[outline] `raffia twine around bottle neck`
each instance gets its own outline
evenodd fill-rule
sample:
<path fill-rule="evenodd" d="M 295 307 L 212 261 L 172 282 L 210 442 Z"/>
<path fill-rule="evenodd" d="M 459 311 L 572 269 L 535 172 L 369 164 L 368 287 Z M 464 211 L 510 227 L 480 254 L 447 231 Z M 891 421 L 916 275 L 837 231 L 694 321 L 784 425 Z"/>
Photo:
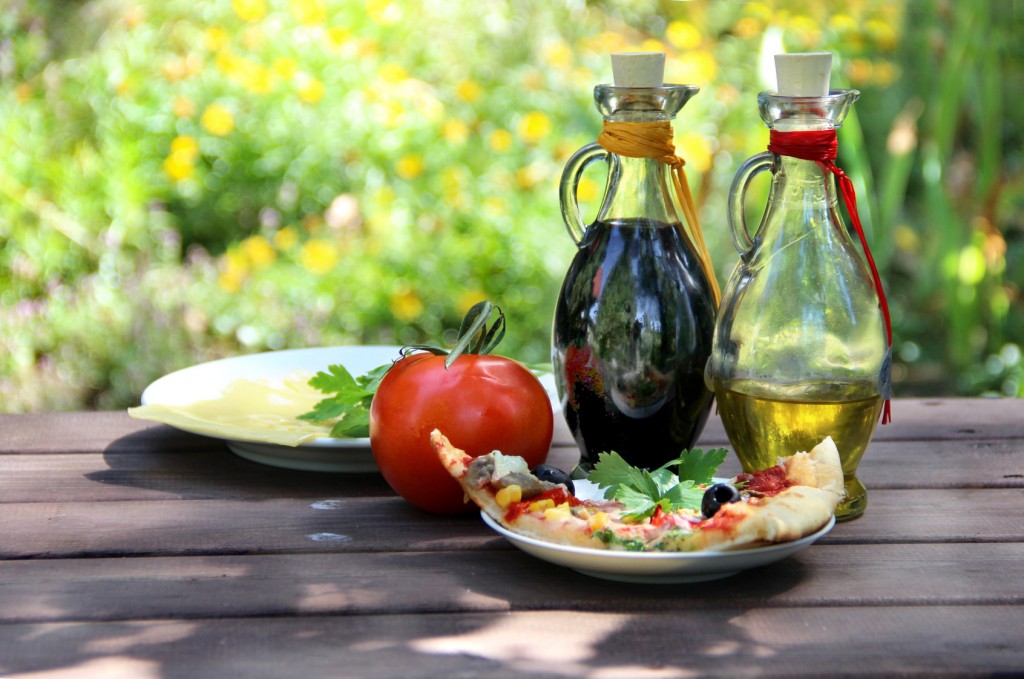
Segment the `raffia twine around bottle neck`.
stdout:
<path fill-rule="evenodd" d="M 670 121 L 640 122 L 621 122 L 606 120 L 597 141 L 609 153 L 632 158 L 650 158 L 670 166 L 673 181 L 686 225 L 680 224 L 679 230 L 684 241 L 698 259 L 708 281 L 717 308 L 721 299 L 721 292 L 706 244 L 684 168 L 685 160 L 676 154 L 673 129 Z"/>

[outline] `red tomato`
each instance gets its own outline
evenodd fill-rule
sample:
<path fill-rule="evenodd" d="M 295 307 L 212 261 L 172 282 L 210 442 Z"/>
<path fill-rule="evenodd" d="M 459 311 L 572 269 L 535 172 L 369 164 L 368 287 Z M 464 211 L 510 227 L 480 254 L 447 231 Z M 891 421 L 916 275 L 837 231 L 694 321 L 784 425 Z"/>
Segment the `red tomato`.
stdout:
<path fill-rule="evenodd" d="M 465 503 L 463 490 L 440 463 L 429 441 L 430 432 L 437 427 L 457 447 L 476 457 L 495 450 L 525 458 L 531 467 L 545 462 L 552 439 L 553 415 L 548 394 L 534 375 L 520 363 L 504 357 L 490 355 L 462 354 L 446 369 L 444 356 L 416 353 L 398 361 L 387 373 L 378 387 L 370 409 L 370 438 L 373 455 L 385 479 L 400 496 L 421 509 L 439 514 L 453 514 L 472 510 L 474 505 Z"/>

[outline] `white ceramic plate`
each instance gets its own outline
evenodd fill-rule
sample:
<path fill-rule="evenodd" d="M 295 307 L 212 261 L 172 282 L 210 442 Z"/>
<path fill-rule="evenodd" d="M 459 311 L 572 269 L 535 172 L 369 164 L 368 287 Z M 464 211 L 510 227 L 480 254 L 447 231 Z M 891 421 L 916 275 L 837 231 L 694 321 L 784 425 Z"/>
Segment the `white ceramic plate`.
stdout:
<path fill-rule="evenodd" d="M 658 553 L 609 551 L 556 544 L 512 532 L 481 511 L 484 522 L 524 552 L 554 564 L 568 567 L 586 575 L 602 579 L 625 582 L 661 584 L 701 582 L 729 577 L 742 571 L 772 563 L 784 559 L 809 546 L 829 532 L 836 522 L 833 516 L 824 527 L 812 534 L 792 542 L 733 551 L 685 553 Z M 601 498 L 596 485 L 586 481 L 575 481 L 576 495 L 582 499 Z"/>
<path fill-rule="evenodd" d="M 200 364 L 171 373 L 158 379 L 146 388 L 141 397 L 141 404 L 181 405 L 217 398 L 229 384 L 239 379 L 278 381 L 297 372 L 315 373 L 333 364 L 342 364 L 354 375 L 360 375 L 376 367 L 393 361 L 400 357 L 398 346 L 352 346 L 285 350 L 233 357 Z M 293 447 L 217 436 L 225 441 L 230 450 L 242 457 L 259 463 L 296 470 L 357 473 L 378 471 L 367 438 L 344 439 L 324 437 Z M 186 430 L 211 437 L 208 432 L 181 427 Z"/>
<path fill-rule="evenodd" d="M 171 373 L 158 379 L 146 388 L 141 397 L 141 404 L 182 405 L 218 398 L 229 384 L 239 379 L 279 381 L 298 372 L 313 374 L 333 364 L 342 364 L 354 375 L 361 375 L 374 368 L 399 359 L 401 346 L 350 346 L 285 350 L 227 358 L 200 364 Z M 223 439 L 231 451 L 247 460 L 278 467 L 308 471 L 362 473 L 378 471 L 367 438 L 346 439 L 326 437 L 318 438 L 295 447 L 217 435 L 180 425 L 183 430 Z M 553 378 L 550 374 L 540 377 L 552 398 L 553 409 L 558 407 Z"/>

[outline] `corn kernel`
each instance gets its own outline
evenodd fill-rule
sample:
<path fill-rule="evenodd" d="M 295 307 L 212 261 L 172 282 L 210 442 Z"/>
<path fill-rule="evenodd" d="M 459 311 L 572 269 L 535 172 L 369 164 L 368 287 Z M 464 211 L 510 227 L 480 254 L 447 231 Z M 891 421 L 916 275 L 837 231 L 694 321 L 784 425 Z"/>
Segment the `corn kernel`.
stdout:
<path fill-rule="evenodd" d="M 529 511 L 534 512 L 543 511 L 549 509 L 554 508 L 555 504 L 553 500 L 548 498 L 533 502 L 529 506 Z"/>
<path fill-rule="evenodd" d="M 496 501 L 503 509 L 513 503 L 520 502 L 522 499 L 522 490 L 520 486 L 516 485 L 510 485 L 499 490 L 495 496 Z"/>
<path fill-rule="evenodd" d="M 607 514 L 603 512 L 598 512 L 589 518 L 589 527 L 594 531 L 602 530 L 607 527 L 609 522 Z"/>
<path fill-rule="evenodd" d="M 555 507 L 544 510 L 544 519 L 550 521 L 571 519 L 572 515 L 567 503 L 563 503 Z"/>

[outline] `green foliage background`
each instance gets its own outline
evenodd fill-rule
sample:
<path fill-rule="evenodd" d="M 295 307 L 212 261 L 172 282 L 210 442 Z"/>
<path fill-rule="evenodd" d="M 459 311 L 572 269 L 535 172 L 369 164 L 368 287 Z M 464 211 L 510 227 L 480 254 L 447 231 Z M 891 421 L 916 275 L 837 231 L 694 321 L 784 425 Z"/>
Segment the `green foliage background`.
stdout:
<path fill-rule="evenodd" d="M 467 307 L 485 297 L 503 306 L 510 326 L 501 351 L 526 361 L 547 361 L 554 297 L 574 250 L 561 222 L 555 187 L 568 155 L 596 137 L 601 122 L 591 100 L 592 85 L 610 80 L 609 52 L 654 49 L 668 52 L 668 81 L 697 83 L 702 91 L 677 119 L 676 132 L 721 283 L 735 262 L 725 219 L 725 193 L 740 161 L 764 149 L 768 136 L 757 115 L 755 93 L 771 87 L 770 55 L 778 51 L 829 50 L 836 54 L 833 86 L 860 88 L 863 97 L 840 135 L 841 164 L 858 183 L 858 196 L 894 312 L 896 394 L 1024 394 L 1023 212 L 1022 109 L 1013 101 L 1022 84 L 1022 15 L 1014 3 L 905 0 L 718 2 L 535 0 L 219 0 L 201 3 L 181 0 L 9 0 L 0 14 L 0 412 L 119 407 L 135 404 L 146 383 L 171 370 L 225 355 L 307 346 L 451 340 Z M 581 187 L 595 201 L 603 178 L 593 175 Z"/>

